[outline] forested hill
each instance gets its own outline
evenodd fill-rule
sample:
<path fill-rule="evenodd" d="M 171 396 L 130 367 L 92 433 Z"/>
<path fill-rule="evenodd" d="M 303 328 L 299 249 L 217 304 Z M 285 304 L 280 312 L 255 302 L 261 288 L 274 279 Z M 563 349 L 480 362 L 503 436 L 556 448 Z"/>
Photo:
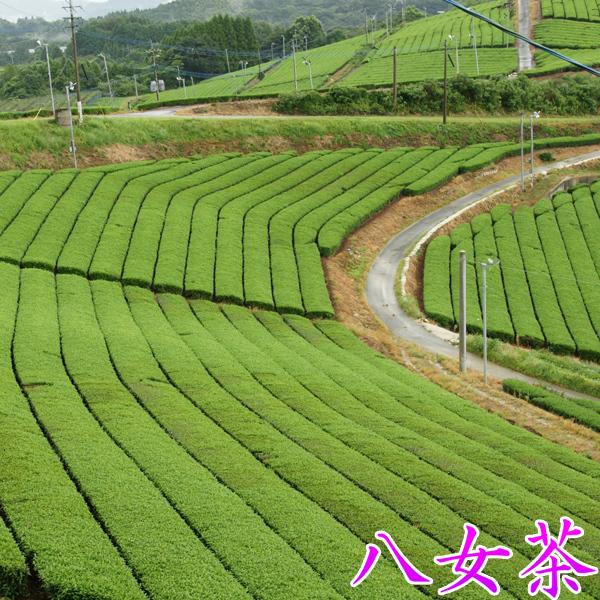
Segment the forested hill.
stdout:
<path fill-rule="evenodd" d="M 225 12 L 247 16 L 257 20 L 289 25 L 297 16 L 308 15 L 316 15 L 327 29 L 335 27 L 355 26 L 364 22 L 364 13 L 365 7 L 370 15 L 377 14 L 382 19 L 388 3 L 381 0 L 175 0 L 152 9 L 141 11 L 147 17 L 162 21 L 185 20 L 206 20 L 215 14 Z M 431 13 L 440 10 L 447 9 L 447 5 L 441 0 L 417 0 L 411 3 Z"/>

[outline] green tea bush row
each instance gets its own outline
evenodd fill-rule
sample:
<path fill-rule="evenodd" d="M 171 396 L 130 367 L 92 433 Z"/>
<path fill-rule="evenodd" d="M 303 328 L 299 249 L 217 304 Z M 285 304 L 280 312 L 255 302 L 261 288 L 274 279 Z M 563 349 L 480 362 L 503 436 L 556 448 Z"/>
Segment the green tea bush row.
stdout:
<path fill-rule="evenodd" d="M 423 303 L 426 314 L 432 318 L 444 327 L 453 328 L 456 322 L 451 298 L 450 263 L 451 242 L 449 236 L 438 236 L 429 244 L 425 259 L 423 287 Z"/>
<path fill-rule="evenodd" d="M 506 392 L 523 399 L 543 409 L 558 415 L 575 421 L 596 431 L 600 432 L 600 403 L 593 400 L 571 399 L 552 392 L 541 387 L 528 384 L 518 380 L 504 380 L 503 387 Z"/>
<path fill-rule="evenodd" d="M 91 599 L 113 597 L 140 600 L 146 597 L 117 551 L 94 517 L 72 478 L 68 475 L 47 436 L 46 431 L 41 429 L 28 398 L 22 391 L 23 380 L 16 378 L 11 360 L 11 347 L 17 313 L 23 311 L 19 299 L 20 278 L 25 272 L 12 265 L 2 264 L 0 268 L 2 279 L 0 321 L 0 366 L 3 382 L 0 392 L 4 409 L 0 415 L 0 434 L 3 451 L 3 459 L 0 465 L 0 495 L 2 508 L 24 553 L 35 556 L 35 574 L 46 591 L 53 597 L 67 597 L 77 588 L 79 598 Z M 2 555 L 2 569 L 8 572 L 10 579 L 2 581 L 3 593 L 17 597 L 24 592 L 26 572 L 22 561 L 20 577 L 14 571 L 14 554 L 8 547 L 8 553 Z M 29 336 L 29 348 L 38 337 L 36 333 L 37 317 L 18 325 L 22 335 Z M 36 361 L 36 352 L 27 348 L 27 359 L 32 366 Z"/>
<path fill-rule="evenodd" d="M 233 582 L 223 567 L 211 555 L 177 512 L 91 415 L 66 372 L 61 357 L 61 346 L 54 275 L 47 271 L 26 268 L 23 273 L 14 347 L 15 369 L 41 425 L 64 462 L 66 468 L 144 589 L 155 598 L 171 599 L 188 597 L 190 592 L 203 596 L 216 586 L 225 588 L 234 598 L 248 598 L 247 594 Z M 87 352 L 77 352 L 80 360 L 86 361 Z M 94 373 L 84 366 L 88 377 Z M 177 555 L 172 552 L 173 547 L 178 549 Z"/>
<path fill-rule="evenodd" d="M 319 151 L 298 156 L 292 153 L 225 154 L 211 157 L 137 163 L 122 168 L 110 167 L 80 171 L 12 173 L 6 176 L 0 212 L 0 260 L 62 273 L 70 273 L 163 291 L 312 316 L 331 317 L 333 313 L 320 258 L 337 252 L 347 235 L 388 204 L 404 195 L 423 194 L 441 185 L 456 174 L 483 166 L 518 149 L 515 144 L 503 143 L 446 148 L 423 147 L 416 149 Z M 477 302 L 469 312 L 470 330 L 480 331 L 481 319 Z M 545 146 L 574 144 L 578 138 L 565 137 L 539 141 Z M 469 294 L 478 297 L 477 275 L 473 266 L 469 267 Z M 579 138 L 584 143 L 594 143 L 600 137 L 594 134 Z"/>
<path fill-rule="evenodd" d="M 161 385 L 150 404 L 163 422 L 170 423 L 169 431 L 189 452 L 216 472 L 218 476 L 251 506 L 316 570 L 341 594 L 345 594 L 349 582 L 355 573 L 354 561 L 363 559 L 364 543 L 373 537 L 368 524 L 357 526 L 341 497 L 331 500 L 343 513 L 343 520 L 336 519 L 335 511 L 325 505 L 317 490 L 322 486 L 328 498 L 327 486 L 321 484 L 324 465 L 318 461 L 312 461 L 317 476 L 313 493 L 303 495 L 301 487 L 289 480 L 311 481 L 311 474 L 301 466 L 310 456 L 288 440 L 220 385 L 219 378 L 231 368 L 231 358 L 198 323 L 185 300 L 177 296 L 161 295 L 157 305 L 150 293 L 137 289 L 129 299 L 133 314 L 165 373 L 157 382 L 170 381 L 184 394 L 179 401 L 172 394 L 161 404 L 168 387 Z M 404 579 L 391 565 L 383 566 L 381 573 L 355 592 L 358 598 L 371 598 L 373 594 L 392 593 Z M 244 381 L 235 377 L 230 381 L 233 388 L 244 389 Z M 145 315 L 139 302 L 134 300 L 146 292 Z M 406 589 L 410 597 L 417 597 L 412 590 Z M 151 390 L 146 389 L 143 397 L 148 398 Z M 275 445 L 279 452 L 271 452 Z M 191 334 L 184 335 L 183 328 Z"/>
<path fill-rule="evenodd" d="M 135 288 L 127 288 L 125 299 L 120 285 L 109 282 L 92 282 L 92 290 L 100 328 L 95 335 L 106 344 L 110 358 L 120 378 L 121 384 L 113 371 L 114 385 L 121 389 L 119 409 L 98 406 L 111 428 L 136 457 L 141 468 L 180 511 L 188 523 L 242 585 L 253 595 L 269 594 L 283 599 L 289 597 L 294 587 L 301 584 L 315 597 L 324 597 L 334 592 L 270 526 L 232 490 L 191 454 L 173 436 L 172 424 L 179 420 L 178 411 L 181 405 L 191 407 L 188 401 L 169 382 L 156 364 L 128 305 L 127 299 L 135 307 L 134 312 L 143 322 L 150 317 L 154 322 L 158 307 L 151 293 Z M 229 577 L 223 589 L 223 595 L 240 592 Z M 219 564 L 210 556 L 202 567 L 211 571 Z M 123 337 L 135 344 L 135 350 L 123 345 Z M 272 565 L 272 552 L 279 557 L 276 565 Z M 142 383 L 152 376 L 155 386 Z M 190 421 L 190 430 L 194 431 L 196 419 Z M 213 588 L 208 596 L 215 595 Z M 206 437 L 198 437 L 199 442 Z"/>
<path fill-rule="evenodd" d="M 600 20 L 600 14 L 598 5 L 596 0 L 563 0 L 559 2 L 555 0 L 541 0 L 541 9 L 544 19 L 553 17 L 559 19 L 575 19 L 585 21 L 596 21 Z"/>
<path fill-rule="evenodd" d="M 531 346 L 543 346 L 546 341 L 536 314 L 529 289 L 529 284 L 521 252 L 514 252 L 519 245 L 512 210 L 508 209 L 508 213 L 494 223 L 494 234 L 499 258 L 501 262 L 507 301 L 515 331 L 516 341 Z"/>
<path fill-rule="evenodd" d="M 442 296 L 433 301 L 430 294 L 439 261 L 436 257 L 444 241 L 431 246 L 431 260 L 426 259 L 427 297 L 428 314 L 448 327 L 453 325 L 445 315 L 458 310 L 458 254 L 462 248 L 471 253 L 471 236 L 474 243 L 476 269 L 487 256 L 500 258 L 500 268 L 489 270 L 489 331 L 492 336 L 509 341 L 514 340 L 533 346 L 546 345 L 558 353 L 575 353 L 592 360 L 600 359 L 600 294 L 600 243 L 595 232 L 600 218 L 590 187 L 581 185 L 570 193 L 559 193 L 551 200 L 542 200 L 533 207 L 521 207 L 513 214 L 508 206 L 498 205 L 492 211 L 475 217 L 470 224 L 463 224 L 451 231 L 450 262 L 452 301 L 443 300 L 449 305 L 444 309 L 439 306 Z M 474 280 L 481 284 L 481 277 L 469 271 L 468 283 L 472 289 Z M 482 294 L 479 288 L 479 294 L 469 294 L 469 298 L 478 298 Z M 472 315 L 469 320 L 470 329 L 475 330 Z M 560 143 L 571 143 L 568 138 Z"/>
<path fill-rule="evenodd" d="M 406 483 L 389 484 L 402 496 L 402 505 L 398 509 L 410 519 L 421 511 L 446 515 L 447 522 L 454 522 L 457 518 L 440 505 L 435 510 L 429 495 L 420 495 L 419 488 L 462 516 L 466 515 L 471 505 L 472 510 L 485 511 L 484 505 L 496 511 L 496 518 L 503 512 L 505 523 L 511 511 L 474 490 L 468 485 L 459 483 L 440 471 L 383 439 L 376 432 L 380 430 L 375 424 L 381 422 L 353 398 L 338 398 L 339 392 L 333 390 L 329 393 L 319 385 L 318 400 L 310 397 L 287 371 L 294 360 L 298 362 L 304 351 L 311 352 L 311 347 L 281 321 L 281 317 L 273 313 L 261 314 L 260 321 L 264 317 L 267 329 L 272 332 L 272 338 L 256 333 L 268 346 L 256 343 L 255 330 L 263 329 L 256 321 L 247 323 L 244 334 L 253 336 L 253 343 L 248 343 L 224 318 L 215 306 L 207 302 L 199 302 L 192 305 L 203 326 L 222 344 L 227 346 L 236 359 L 273 395 L 277 397 L 335 438 L 397 474 L 399 464 L 403 465 L 401 472 Z M 321 453 L 343 469 L 343 450 L 322 432 L 310 437 L 317 455 Z M 354 477 L 369 489 L 369 466 L 364 457 L 355 460 Z M 259 348 L 269 347 L 278 358 L 287 357 L 285 369 L 276 365 Z M 441 527 L 433 525 L 435 520 L 422 514 L 419 520 L 424 530 L 439 531 Z M 301 381 L 315 368 L 306 364 L 304 369 L 298 368 L 295 376 Z M 312 326 L 302 318 L 289 317 L 294 323 L 299 322 L 309 330 Z M 383 481 L 391 478 L 389 474 L 379 473 L 378 478 Z M 374 454 L 371 443 L 377 439 L 378 451 Z M 491 523 L 489 532 L 501 533 Z M 340 413 L 353 415 L 352 423 Z M 279 341 L 282 335 L 285 339 L 284 346 Z M 373 428 L 364 429 L 369 422 Z M 456 502 L 456 497 L 462 497 L 462 501 Z M 512 519 L 522 518 L 513 514 Z M 445 453 L 439 448 L 440 456 Z"/>

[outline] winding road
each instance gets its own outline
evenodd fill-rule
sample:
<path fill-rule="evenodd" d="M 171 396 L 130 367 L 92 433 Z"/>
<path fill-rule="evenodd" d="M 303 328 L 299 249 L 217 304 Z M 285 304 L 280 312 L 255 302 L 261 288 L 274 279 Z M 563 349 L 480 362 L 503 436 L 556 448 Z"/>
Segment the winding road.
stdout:
<path fill-rule="evenodd" d="M 380 319 L 395 337 L 417 344 L 428 352 L 447 357 L 458 359 L 458 347 L 452 340 L 453 334 L 439 327 L 420 321 L 416 321 L 402 310 L 396 297 L 395 284 L 399 267 L 419 242 L 464 211 L 479 203 L 520 184 L 520 176 L 515 175 L 464 196 L 439 209 L 413 224 L 390 240 L 373 264 L 368 276 L 366 288 L 366 296 L 371 309 Z M 500 379 L 512 378 L 543 385 L 570 396 L 587 397 L 585 395 L 561 388 L 497 365 L 489 363 L 489 376 Z M 549 171 L 560 170 L 600 159 L 600 151 L 595 151 L 534 169 L 537 175 L 545 175 Z M 478 355 L 468 354 L 468 368 L 483 372 L 483 361 Z"/>

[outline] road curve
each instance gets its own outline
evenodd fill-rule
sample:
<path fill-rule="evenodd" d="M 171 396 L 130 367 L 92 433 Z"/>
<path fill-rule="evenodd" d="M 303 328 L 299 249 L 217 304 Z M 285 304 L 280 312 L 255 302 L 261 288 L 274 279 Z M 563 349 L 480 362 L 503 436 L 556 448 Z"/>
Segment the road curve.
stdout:
<path fill-rule="evenodd" d="M 401 308 L 396 297 L 395 284 L 400 265 L 408 256 L 414 246 L 429 232 L 468 208 L 512 187 L 520 184 L 519 175 L 505 179 L 462 197 L 439 209 L 413 224 L 390 240 L 374 262 L 368 275 L 366 293 L 369 306 L 395 337 L 414 343 L 429 352 L 458 360 L 458 350 L 456 345 L 434 333 L 431 328 L 407 315 Z M 489 376 L 500 379 L 513 378 L 536 384 L 540 384 L 571 396 L 588 397 L 572 391 L 553 386 L 509 369 L 489 363 Z M 557 162 L 535 169 L 536 174 L 545 174 L 551 170 L 559 170 L 600 159 L 600 151 L 595 151 Z M 468 354 L 468 368 L 479 372 L 483 372 L 483 360 L 474 354 Z"/>

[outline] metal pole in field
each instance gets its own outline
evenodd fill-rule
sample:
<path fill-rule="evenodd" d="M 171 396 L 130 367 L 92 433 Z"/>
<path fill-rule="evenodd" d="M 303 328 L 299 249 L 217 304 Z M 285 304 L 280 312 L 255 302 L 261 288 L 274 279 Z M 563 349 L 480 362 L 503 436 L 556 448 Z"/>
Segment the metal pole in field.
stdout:
<path fill-rule="evenodd" d="M 466 251 L 460 251 L 460 288 L 459 311 L 459 359 L 461 372 L 466 372 L 467 354 L 467 268 Z"/>
<path fill-rule="evenodd" d="M 443 107 L 443 124 L 446 125 L 448 117 L 448 43 L 446 39 L 444 42 L 444 84 Z"/>
<path fill-rule="evenodd" d="M 226 60 L 228 73 L 232 72 L 231 71 L 229 56 L 228 49 L 225 49 Z"/>
<path fill-rule="evenodd" d="M 398 47 L 394 46 L 393 51 L 393 107 L 395 111 L 397 109 L 398 99 L 398 79 L 397 74 L 398 76 L 397 67 L 397 48 Z"/>
<path fill-rule="evenodd" d="M 525 144 L 524 135 L 525 117 L 524 113 L 521 113 L 520 126 L 520 141 L 521 163 L 521 191 L 525 193 Z"/>
<path fill-rule="evenodd" d="M 294 78 L 294 83 L 295 91 L 298 91 L 297 65 L 296 58 L 296 44 L 294 39 L 292 42 L 293 68 Z"/>
<path fill-rule="evenodd" d="M 103 59 L 105 70 L 108 87 L 109 92 L 109 96 L 112 98 L 113 96 L 112 89 L 106 57 L 104 53 L 100 53 L 99 56 Z"/>
<path fill-rule="evenodd" d="M 135 73 L 133 76 L 135 93 L 136 99 L 139 99 L 139 94 L 138 87 L 137 76 Z"/>
<path fill-rule="evenodd" d="M 55 100 L 54 97 L 52 75 L 51 65 L 48 46 L 48 43 L 42 44 L 41 40 L 37 40 L 37 44 L 41 47 L 43 46 L 45 49 L 46 58 L 48 74 L 49 86 L 51 101 L 52 110 L 53 116 L 56 116 Z"/>
<path fill-rule="evenodd" d="M 74 123 L 73 122 L 72 109 L 71 105 L 70 92 L 75 85 L 71 83 L 66 86 L 66 92 L 67 106 L 69 118 L 70 136 L 70 150 L 72 154 L 73 158 L 74 166 L 76 168 L 78 167 L 77 160 L 77 151 L 75 143 Z"/>

